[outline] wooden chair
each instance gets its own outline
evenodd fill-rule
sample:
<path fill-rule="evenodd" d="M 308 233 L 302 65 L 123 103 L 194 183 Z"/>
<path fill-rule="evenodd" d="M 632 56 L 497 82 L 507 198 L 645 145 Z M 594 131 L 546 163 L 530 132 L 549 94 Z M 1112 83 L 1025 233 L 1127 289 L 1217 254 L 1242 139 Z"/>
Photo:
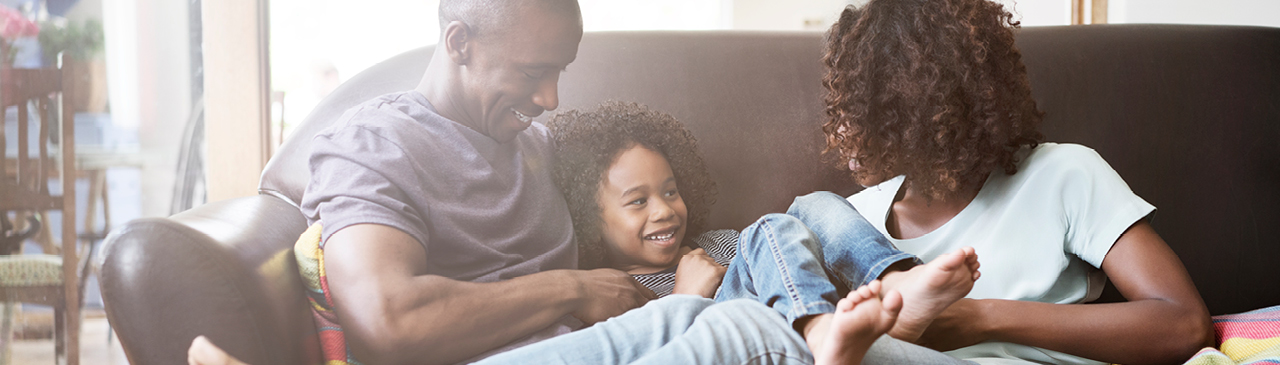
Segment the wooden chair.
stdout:
<path fill-rule="evenodd" d="M 32 303 L 53 306 L 55 314 L 55 350 L 58 358 L 71 365 L 79 365 L 80 292 L 79 285 L 75 204 L 75 188 L 74 111 L 68 102 L 73 92 L 70 79 L 72 62 L 63 62 L 63 68 L 33 69 L 2 69 L 0 76 L 0 109 L 16 106 L 18 111 L 17 130 L 17 153 L 9 157 L 3 128 L 0 128 L 0 152 L 6 161 L 0 165 L 0 219 L 7 220 L 10 212 L 41 213 L 53 210 L 62 211 L 61 253 L 57 255 L 0 255 L 0 298 L 8 302 Z M 38 139 L 31 141 L 30 136 L 32 105 L 38 116 Z M 60 194 L 53 194 L 48 187 L 51 176 L 59 176 L 62 186 Z M 55 142 L 61 148 L 56 156 L 50 152 L 51 134 L 58 137 Z M 5 123 L 5 115 L 0 111 L 0 126 Z M 32 146 L 39 151 L 31 157 Z"/>

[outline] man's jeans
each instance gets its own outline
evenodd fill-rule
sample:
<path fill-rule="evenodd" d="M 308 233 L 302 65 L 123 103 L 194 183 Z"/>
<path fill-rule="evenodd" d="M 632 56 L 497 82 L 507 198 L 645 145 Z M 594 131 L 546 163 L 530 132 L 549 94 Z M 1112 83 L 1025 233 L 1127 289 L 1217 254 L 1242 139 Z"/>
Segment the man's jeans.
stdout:
<path fill-rule="evenodd" d="M 813 364 L 814 360 L 803 338 L 774 310 L 752 300 L 742 299 L 717 303 L 710 299 L 689 295 L 674 294 L 651 302 L 642 307 L 588 328 L 496 355 L 475 363 L 484 365 L 505 364 L 571 365 L 580 364 L 615 364 L 688 365 L 707 364 L 727 365 L 748 364 Z M 862 364 L 971 364 L 932 350 L 882 335 L 870 348 Z"/>
<path fill-rule="evenodd" d="M 832 193 L 820 192 L 797 198 L 786 214 L 770 214 L 748 227 L 741 233 L 738 256 L 732 262 L 716 301 L 691 295 L 671 295 L 588 328 L 494 356 L 478 364 L 813 364 L 813 358 L 804 340 L 792 326 L 794 319 L 808 315 L 834 312 L 834 304 L 847 289 L 838 291 L 833 279 L 842 287 L 855 288 L 874 280 L 891 264 L 915 257 L 897 250 L 842 198 Z M 864 364 L 967 364 L 944 354 L 882 335 L 871 347 L 864 359 Z"/>
<path fill-rule="evenodd" d="M 675 294 L 650 302 L 644 306 L 579 331 L 553 338 L 485 359 L 477 364 L 641 364 L 668 365 L 685 364 L 812 364 L 813 360 L 805 342 L 775 311 L 751 300 L 739 300 L 720 303 L 699 296 Z"/>
<path fill-rule="evenodd" d="M 725 301 L 742 298 L 757 300 L 784 315 L 789 323 L 806 316 L 834 312 L 836 303 L 849 291 L 877 279 L 889 265 L 905 260 L 920 263 L 915 256 L 899 251 L 844 198 L 829 192 L 816 192 L 796 198 L 786 214 L 768 214 L 743 230 L 740 235 L 737 254 L 729 266 L 716 300 Z"/>

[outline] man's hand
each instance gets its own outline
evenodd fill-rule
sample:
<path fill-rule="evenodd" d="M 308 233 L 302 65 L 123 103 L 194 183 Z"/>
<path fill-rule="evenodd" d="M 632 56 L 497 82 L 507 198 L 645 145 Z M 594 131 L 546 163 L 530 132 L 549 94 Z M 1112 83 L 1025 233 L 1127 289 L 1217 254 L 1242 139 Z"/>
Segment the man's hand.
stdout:
<path fill-rule="evenodd" d="M 708 298 L 713 298 L 728 269 L 714 261 L 702 248 L 690 251 L 682 257 L 676 272 L 673 294 L 687 294 L 698 295 Z"/>
<path fill-rule="evenodd" d="M 577 281 L 583 302 L 571 315 L 589 325 L 611 318 L 643 305 L 657 296 L 652 291 L 638 282 L 631 276 L 621 271 L 613 269 L 598 269 L 586 271 L 564 271 Z"/>

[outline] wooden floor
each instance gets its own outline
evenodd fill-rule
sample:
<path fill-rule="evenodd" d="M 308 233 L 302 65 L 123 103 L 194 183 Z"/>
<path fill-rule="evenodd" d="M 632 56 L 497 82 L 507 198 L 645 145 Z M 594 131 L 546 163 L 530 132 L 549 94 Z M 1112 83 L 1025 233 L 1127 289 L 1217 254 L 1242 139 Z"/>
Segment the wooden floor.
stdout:
<path fill-rule="evenodd" d="M 80 341 L 81 351 L 81 358 L 80 363 L 84 365 L 120 365 L 129 364 L 116 338 L 113 336 L 108 344 L 108 335 L 109 327 L 105 316 L 101 309 L 85 309 Z M 11 347 L 9 364 L 34 365 L 55 364 L 54 343 L 51 339 L 15 339 Z M 26 315 L 28 322 L 45 320 L 36 315 Z M 49 315 L 48 321 L 52 320 L 53 316 Z"/>

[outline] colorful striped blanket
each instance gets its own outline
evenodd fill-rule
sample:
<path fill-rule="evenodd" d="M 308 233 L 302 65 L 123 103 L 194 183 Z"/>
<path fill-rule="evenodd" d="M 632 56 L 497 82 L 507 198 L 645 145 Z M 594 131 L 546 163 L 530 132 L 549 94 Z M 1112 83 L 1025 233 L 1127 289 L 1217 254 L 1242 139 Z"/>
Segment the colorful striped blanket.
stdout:
<path fill-rule="evenodd" d="M 1280 365 L 1280 305 L 1238 314 L 1214 316 L 1213 321 L 1219 349 L 1205 348 L 1184 364 L 1189 365 L 1262 365 L 1267 364 Z"/>
<path fill-rule="evenodd" d="M 308 301 L 313 317 L 320 343 L 323 365 L 359 365 L 352 355 L 346 343 L 342 328 L 339 323 L 329 291 L 325 273 L 323 249 L 321 242 L 322 225 L 317 223 L 307 229 L 299 238 L 294 247 L 294 254 L 299 267 L 299 273 L 307 290 Z"/>

